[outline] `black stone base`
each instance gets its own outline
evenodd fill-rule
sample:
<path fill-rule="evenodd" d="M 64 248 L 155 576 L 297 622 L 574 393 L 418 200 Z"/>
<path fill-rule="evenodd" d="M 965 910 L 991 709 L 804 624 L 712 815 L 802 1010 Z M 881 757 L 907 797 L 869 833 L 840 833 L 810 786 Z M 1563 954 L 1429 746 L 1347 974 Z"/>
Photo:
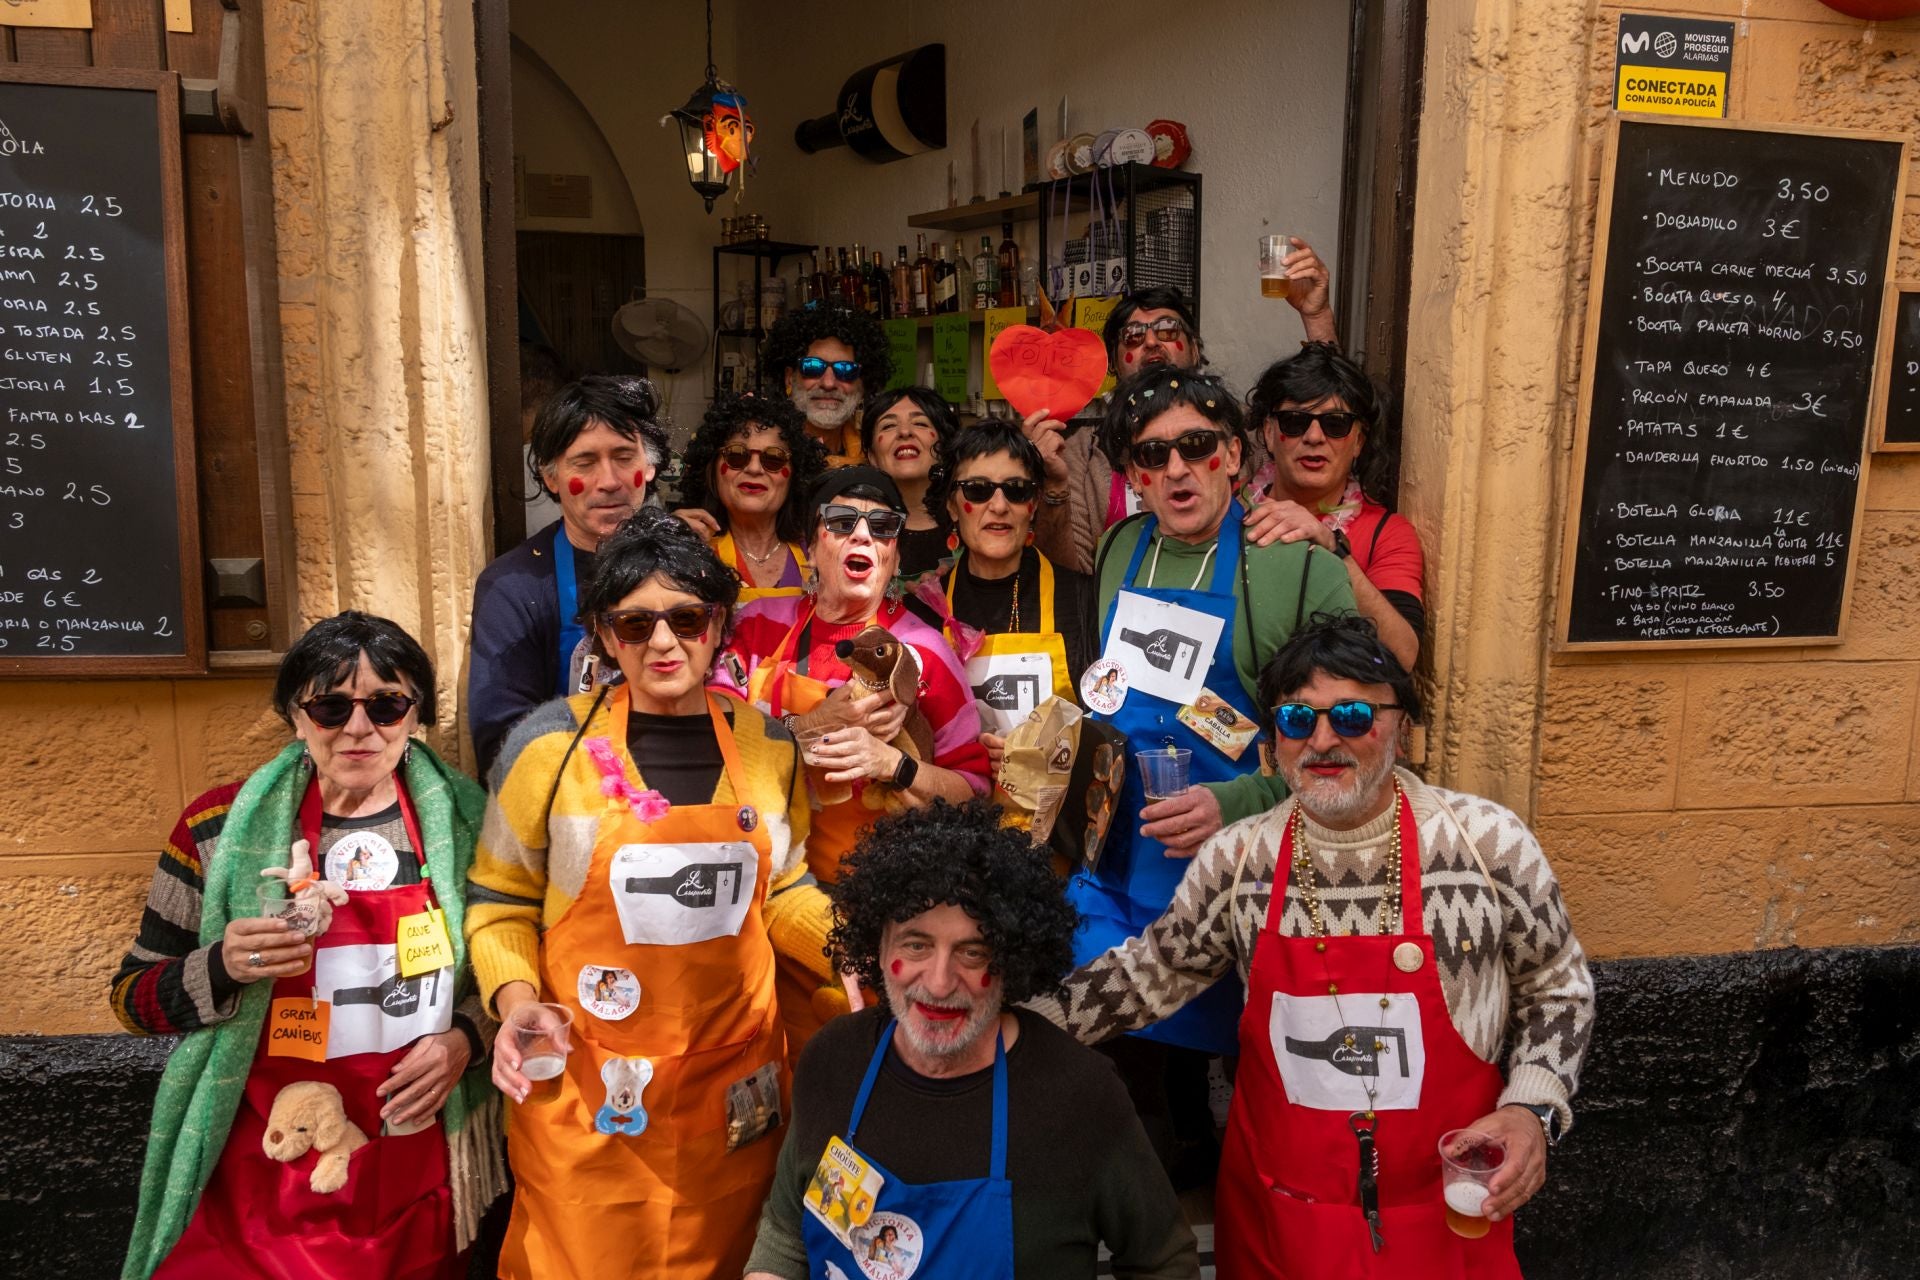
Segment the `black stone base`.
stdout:
<path fill-rule="evenodd" d="M 1572 1135 L 1550 1158 L 1548 1188 L 1517 1217 L 1521 1261 L 1529 1280 L 1901 1280 L 1920 1274 L 1920 1006 L 1920 947 L 1773 951 L 1599 964 L 1599 1022 Z M 0 1039 L 0 1276 L 117 1276 L 132 1218 L 152 1097 L 171 1041 L 88 1036 Z"/>

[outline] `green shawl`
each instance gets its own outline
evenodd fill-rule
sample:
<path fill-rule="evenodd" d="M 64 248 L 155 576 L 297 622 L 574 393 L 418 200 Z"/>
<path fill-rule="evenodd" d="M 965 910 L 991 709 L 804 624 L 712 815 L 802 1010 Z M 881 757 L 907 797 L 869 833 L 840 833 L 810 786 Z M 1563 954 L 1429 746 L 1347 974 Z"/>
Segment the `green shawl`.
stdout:
<path fill-rule="evenodd" d="M 156 1097 L 134 1229 L 122 1275 L 129 1280 L 145 1280 L 165 1258 L 184 1231 L 222 1153 L 258 1047 L 274 983 L 263 981 L 246 985 L 231 1019 L 188 1033 L 170 1055 Z M 286 865 L 309 778 L 301 744 L 295 741 L 248 779 L 233 800 L 218 839 L 216 855 L 205 864 L 200 946 L 220 940 L 229 921 L 257 914 L 261 870 Z M 415 739 L 402 771 L 417 816 L 429 871 L 447 918 L 460 990 L 470 984 L 464 928 L 464 889 L 485 804 L 483 789 Z M 470 1069 L 449 1096 L 440 1117 L 450 1141 L 493 1093 L 484 1064 Z"/>

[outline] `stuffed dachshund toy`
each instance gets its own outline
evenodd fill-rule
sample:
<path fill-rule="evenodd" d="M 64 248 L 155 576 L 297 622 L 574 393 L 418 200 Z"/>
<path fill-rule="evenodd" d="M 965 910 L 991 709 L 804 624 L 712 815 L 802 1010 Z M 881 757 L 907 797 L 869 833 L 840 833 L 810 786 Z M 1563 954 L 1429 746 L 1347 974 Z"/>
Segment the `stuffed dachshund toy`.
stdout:
<path fill-rule="evenodd" d="M 274 1098 L 261 1144 L 267 1157 L 285 1163 L 298 1159 L 310 1149 L 320 1153 L 308 1179 L 311 1189 L 318 1194 L 333 1194 L 346 1184 L 351 1154 L 368 1142 L 367 1135 L 346 1116 L 341 1095 L 333 1085 L 317 1081 L 301 1081 L 283 1087 Z"/>

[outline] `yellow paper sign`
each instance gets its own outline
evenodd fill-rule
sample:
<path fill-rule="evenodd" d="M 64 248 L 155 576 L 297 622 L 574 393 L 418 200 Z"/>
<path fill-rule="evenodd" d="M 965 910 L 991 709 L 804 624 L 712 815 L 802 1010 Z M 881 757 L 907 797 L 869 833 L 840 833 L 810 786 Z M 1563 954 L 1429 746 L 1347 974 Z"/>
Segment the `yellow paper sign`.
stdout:
<path fill-rule="evenodd" d="M 93 27 L 92 0 L 9 0 L 0 6 L 0 25 L 19 27 L 66 28 L 89 29 Z"/>
<path fill-rule="evenodd" d="M 403 917 L 398 921 L 397 942 L 399 970 L 402 977 L 411 977 L 453 966 L 454 959 L 443 911 L 437 908 Z"/>
<path fill-rule="evenodd" d="M 1075 303 L 1073 323 L 1075 327 L 1089 330 L 1097 334 L 1101 333 L 1109 316 L 1122 299 L 1117 296 L 1080 298 Z M 1115 378 L 1110 370 L 1096 394 L 1106 394 L 1111 392 L 1115 384 Z"/>
<path fill-rule="evenodd" d="M 984 314 L 984 329 L 983 352 L 991 352 L 995 339 L 1001 331 L 1009 327 L 1027 323 L 1028 315 L 1025 307 L 989 307 Z M 990 359 L 983 364 L 983 397 L 987 399 L 1004 399 L 993 376 Z"/>
<path fill-rule="evenodd" d="M 190 0 L 165 0 L 165 16 L 166 30 L 171 33 L 191 34 L 193 30 L 192 4 Z"/>
<path fill-rule="evenodd" d="M 268 1022 L 268 1055 L 300 1058 L 318 1062 L 325 1061 L 331 1008 L 329 1003 L 302 997 L 291 997 L 272 1000 Z"/>

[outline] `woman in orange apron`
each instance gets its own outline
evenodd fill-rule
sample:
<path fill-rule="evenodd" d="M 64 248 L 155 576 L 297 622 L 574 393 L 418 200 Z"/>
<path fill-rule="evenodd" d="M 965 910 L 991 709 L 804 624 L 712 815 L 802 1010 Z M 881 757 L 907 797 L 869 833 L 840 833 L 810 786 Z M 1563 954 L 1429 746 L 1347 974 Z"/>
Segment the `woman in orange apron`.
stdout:
<path fill-rule="evenodd" d="M 954 443 L 946 503 L 962 553 L 944 583 L 950 617 L 984 634 L 979 648 L 966 661 L 967 678 L 982 718 L 983 740 L 997 768 L 1005 735 L 1048 695 L 1074 701 L 1080 675 L 1097 654 L 1090 577 L 1057 567 L 1030 544 L 1043 467 L 1036 446 L 1013 424 L 988 421 L 969 429 Z"/>
<path fill-rule="evenodd" d="M 805 418 L 785 399 L 722 392 L 711 404 L 685 453 L 684 507 L 675 513 L 709 538 L 722 563 L 733 568 L 741 580 L 740 605 L 765 597 L 797 596 L 803 592 L 808 566 L 804 550 L 806 496 L 827 464 L 824 448 L 807 433 Z"/>
<path fill-rule="evenodd" d="M 696 532 L 664 512 L 642 510 L 605 543 L 582 610 L 625 682 L 542 709 L 508 739 L 506 769 L 473 870 L 469 924 L 482 990 L 504 1020 L 530 1001 L 563 1006 L 571 1015 L 571 1050 L 554 1092 L 534 1097 L 510 1029 L 499 1041 L 493 1080 L 511 1101 L 508 1153 L 518 1186 L 499 1271 L 503 1277 L 662 1277 L 679 1280 L 740 1274 L 783 1133 L 786 1045 L 774 997 L 774 950 L 765 920 L 766 900 L 794 873 L 807 818 L 795 744 L 749 705 L 703 688 L 739 583 Z"/>
<path fill-rule="evenodd" d="M 115 1009 L 136 1032 L 189 1032 L 170 1059 L 157 1101 L 137 1224 L 125 1276 L 451 1280 L 466 1273 L 464 1250 L 502 1179 L 498 1157 L 497 1101 L 469 1065 L 484 1059 L 483 1016 L 457 942 L 468 863 L 484 800 L 478 786 L 445 765 L 410 733 L 432 717 L 433 669 L 421 647 L 390 621 L 351 612 L 319 623 L 287 652 L 276 687 L 276 704 L 301 739 L 239 786 L 220 787 L 189 806 L 162 861 L 141 931 L 114 984 Z M 269 914 L 260 890 L 275 870 L 297 889 Z M 169 943 L 197 932 L 202 945 L 188 952 Z"/>

